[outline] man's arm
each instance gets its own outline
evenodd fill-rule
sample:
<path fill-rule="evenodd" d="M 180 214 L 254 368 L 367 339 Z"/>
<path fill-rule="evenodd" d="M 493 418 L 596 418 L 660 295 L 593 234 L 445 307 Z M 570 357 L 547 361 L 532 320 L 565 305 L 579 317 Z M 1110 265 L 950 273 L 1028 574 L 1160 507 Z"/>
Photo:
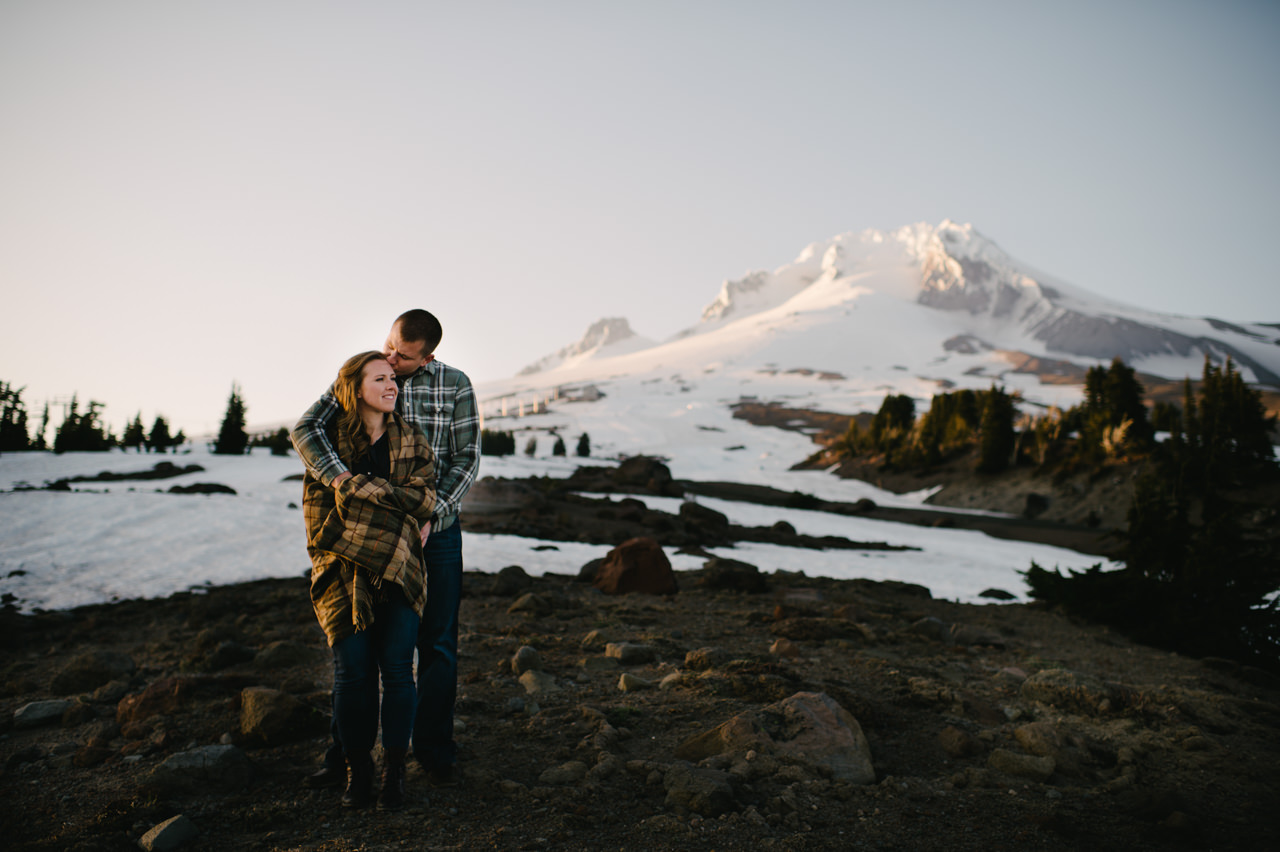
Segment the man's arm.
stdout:
<path fill-rule="evenodd" d="M 477 477 L 480 460 L 479 433 L 479 414 L 473 389 L 465 374 L 459 373 L 455 389 L 455 403 L 448 436 L 451 459 L 448 468 L 441 471 L 437 484 L 437 503 L 434 516 L 438 518 L 459 512 L 462 499 Z"/>
<path fill-rule="evenodd" d="M 350 478 L 350 472 L 338 457 L 326 431 L 336 419 L 341 407 L 330 391 L 323 396 L 306 411 L 290 433 L 295 448 L 303 462 L 324 485 L 335 485 L 335 479 Z"/>

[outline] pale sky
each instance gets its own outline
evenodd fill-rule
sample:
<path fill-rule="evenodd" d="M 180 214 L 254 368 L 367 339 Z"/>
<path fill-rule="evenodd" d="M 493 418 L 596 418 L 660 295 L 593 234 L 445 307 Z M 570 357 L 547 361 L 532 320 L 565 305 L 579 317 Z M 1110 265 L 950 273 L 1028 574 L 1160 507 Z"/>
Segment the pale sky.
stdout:
<path fill-rule="evenodd" d="M 660 340 L 695 322 L 724 279 L 789 263 L 806 244 L 844 232 L 950 219 L 970 223 L 1017 259 L 1076 286 L 1156 311 L 1280 323 L 1280 292 L 1272 258 L 1280 222 L 1280 4 L 1272 2 L 696 2 L 429 2 L 0 0 L 0 379 L 21 387 L 34 417 L 48 398 L 100 399 L 114 429 L 140 411 L 148 424 L 159 413 L 190 435 L 217 430 L 233 380 L 242 386 L 251 424 L 291 421 L 326 388 L 345 356 L 380 345 L 394 316 L 413 306 L 433 310 L 446 328 L 439 356 L 480 381 L 502 378 L 576 339 L 598 317 L 626 316 L 638 333 Z"/>

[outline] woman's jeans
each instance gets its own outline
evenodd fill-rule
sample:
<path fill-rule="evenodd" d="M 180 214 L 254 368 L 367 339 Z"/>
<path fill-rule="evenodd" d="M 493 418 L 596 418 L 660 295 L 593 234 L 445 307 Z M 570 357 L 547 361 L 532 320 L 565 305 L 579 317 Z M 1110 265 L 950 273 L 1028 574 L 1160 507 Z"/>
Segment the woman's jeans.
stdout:
<path fill-rule="evenodd" d="M 373 625 L 342 640 L 333 646 L 334 666 L 333 712 L 337 738 L 348 756 L 367 754 L 375 744 L 378 722 L 379 704 L 378 681 L 381 672 L 382 690 L 381 714 L 383 747 L 387 750 L 407 749 L 415 711 L 416 695 L 413 673 L 413 659 L 420 619 L 398 588 L 392 587 L 387 602 L 375 604 Z"/>

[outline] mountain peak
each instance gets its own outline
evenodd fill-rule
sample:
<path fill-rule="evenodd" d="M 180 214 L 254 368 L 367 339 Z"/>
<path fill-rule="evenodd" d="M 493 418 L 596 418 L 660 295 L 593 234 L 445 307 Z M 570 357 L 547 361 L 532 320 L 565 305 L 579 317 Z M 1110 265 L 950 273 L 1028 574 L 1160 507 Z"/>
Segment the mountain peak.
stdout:
<path fill-rule="evenodd" d="M 627 319 L 622 317 L 606 317 L 593 322 L 578 341 L 538 360 L 522 369 L 518 375 L 527 375 L 554 369 L 568 363 L 581 361 L 599 353 L 605 356 L 624 354 L 653 345 L 653 341 L 639 336 L 631 328 Z"/>

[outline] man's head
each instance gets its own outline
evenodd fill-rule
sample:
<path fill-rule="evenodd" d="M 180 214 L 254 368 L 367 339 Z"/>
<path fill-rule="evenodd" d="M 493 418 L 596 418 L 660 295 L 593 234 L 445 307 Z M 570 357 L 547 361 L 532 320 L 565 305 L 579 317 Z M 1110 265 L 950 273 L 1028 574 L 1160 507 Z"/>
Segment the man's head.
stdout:
<path fill-rule="evenodd" d="M 434 351 L 442 337 L 442 329 L 438 320 L 427 310 L 415 309 L 406 312 L 395 320 L 383 348 L 383 354 L 396 372 L 397 376 L 409 376 L 434 358 Z"/>

